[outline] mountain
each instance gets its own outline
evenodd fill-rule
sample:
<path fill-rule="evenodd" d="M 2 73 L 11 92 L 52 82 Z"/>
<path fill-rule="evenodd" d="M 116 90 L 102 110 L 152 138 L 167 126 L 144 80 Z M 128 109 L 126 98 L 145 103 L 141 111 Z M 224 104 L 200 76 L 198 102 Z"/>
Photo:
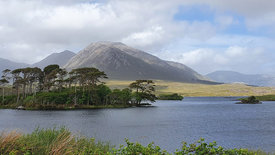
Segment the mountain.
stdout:
<path fill-rule="evenodd" d="M 275 77 L 270 76 L 266 75 L 258 74 L 243 74 L 238 72 L 230 71 L 215 71 L 217 72 L 210 73 L 205 76 L 217 82 L 232 83 L 238 83 L 236 82 L 244 83 L 249 85 L 260 86 L 275 86 Z"/>
<path fill-rule="evenodd" d="M 6 69 L 14 70 L 15 69 L 30 66 L 27 64 L 23 63 L 19 63 L 11 61 L 6 59 L 0 58 L 0 75 L 2 75 L 2 71 Z"/>
<path fill-rule="evenodd" d="M 91 44 L 81 51 L 71 59 L 68 62 L 64 67 L 68 70 L 84 67 L 95 67 L 103 71 L 107 74 L 110 79 L 128 80 L 145 79 L 157 79 L 164 80 L 185 82 L 194 83 L 204 83 L 213 84 L 214 82 L 209 81 L 203 76 L 199 74 L 190 68 L 182 64 L 174 62 L 166 61 L 162 60 L 157 57 L 137 49 L 128 46 L 122 43 L 116 42 L 97 42 Z"/>
<path fill-rule="evenodd" d="M 64 66 L 70 59 L 76 55 L 76 54 L 70 51 L 66 50 L 65 51 L 58 53 L 54 53 L 50 55 L 44 59 L 32 65 L 32 67 L 38 67 L 42 69 L 47 66 L 53 64 L 58 64 L 60 66 Z"/>

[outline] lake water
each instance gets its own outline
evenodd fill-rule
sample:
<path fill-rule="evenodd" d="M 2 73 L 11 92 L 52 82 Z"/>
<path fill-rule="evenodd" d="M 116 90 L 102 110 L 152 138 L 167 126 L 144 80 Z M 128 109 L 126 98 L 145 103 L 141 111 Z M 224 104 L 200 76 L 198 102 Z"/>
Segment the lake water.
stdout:
<path fill-rule="evenodd" d="M 275 102 L 264 102 L 260 105 L 240 105 L 234 104 L 236 98 L 228 97 L 218 97 L 214 98 L 210 97 L 192 97 L 186 98 L 182 101 L 158 101 L 152 105 L 156 107 L 144 108 L 110 109 L 86 110 L 62 111 L 29 111 L 7 110 L 0 110 L 0 131 L 6 130 L 7 131 L 17 129 L 20 131 L 29 133 L 37 127 L 47 128 L 55 126 L 59 127 L 63 125 L 70 129 L 74 133 L 96 138 L 97 140 L 108 141 L 112 144 L 116 145 L 124 143 L 124 138 L 128 138 L 132 141 L 138 141 L 143 144 L 147 144 L 153 141 L 162 148 L 172 152 L 176 149 L 180 149 L 182 140 L 189 143 L 194 142 L 201 137 L 205 138 L 208 142 L 217 141 L 218 144 L 227 148 L 238 148 L 261 149 L 267 151 L 275 151 Z"/>

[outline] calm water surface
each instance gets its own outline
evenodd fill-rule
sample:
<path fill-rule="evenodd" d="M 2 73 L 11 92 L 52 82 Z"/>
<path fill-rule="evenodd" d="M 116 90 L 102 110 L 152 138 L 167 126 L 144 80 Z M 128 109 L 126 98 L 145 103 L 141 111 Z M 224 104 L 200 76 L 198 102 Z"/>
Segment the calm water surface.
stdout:
<path fill-rule="evenodd" d="M 182 101 L 158 101 L 154 103 L 155 107 L 145 108 L 110 109 L 88 110 L 62 111 L 29 111 L 7 110 L 0 110 L 0 131 L 6 130 L 7 131 L 17 129 L 20 131 L 28 133 L 32 131 L 37 127 L 47 128 L 51 127 L 64 125 L 76 134 L 80 134 L 90 137 L 94 137 L 98 140 L 108 141 L 116 145 L 124 143 L 124 138 L 128 138 L 132 141 L 138 141 L 143 144 L 147 144 L 153 141 L 158 145 L 169 151 L 173 151 L 181 146 L 181 141 L 193 142 L 197 140 L 201 137 L 205 138 L 208 142 L 217 141 L 218 144 L 227 148 L 238 148 L 261 149 L 267 151 L 275 151 L 275 102 L 265 102 L 261 105 L 238 105 L 234 104 L 236 98 L 227 97 L 211 98 L 206 96 L 201 98 L 186 98 Z"/>

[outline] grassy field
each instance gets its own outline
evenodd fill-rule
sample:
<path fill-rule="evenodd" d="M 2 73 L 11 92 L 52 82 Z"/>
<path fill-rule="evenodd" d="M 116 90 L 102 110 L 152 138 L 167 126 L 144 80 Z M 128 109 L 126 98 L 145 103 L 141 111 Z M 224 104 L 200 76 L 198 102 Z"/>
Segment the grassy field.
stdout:
<path fill-rule="evenodd" d="M 251 95 L 258 96 L 274 94 L 275 94 L 275 86 L 274 88 L 270 87 L 257 87 L 249 86 L 241 84 L 226 84 L 214 85 L 198 84 L 194 84 L 177 82 L 163 81 L 159 80 L 155 80 L 155 84 L 157 85 L 156 90 L 157 96 L 158 94 L 177 93 L 187 97 L 190 96 L 243 96 L 253 96 Z M 109 87 L 113 89 L 115 88 L 119 88 L 119 89 L 127 87 L 132 81 L 123 81 L 113 80 L 109 80 L 105 82 Z"/>

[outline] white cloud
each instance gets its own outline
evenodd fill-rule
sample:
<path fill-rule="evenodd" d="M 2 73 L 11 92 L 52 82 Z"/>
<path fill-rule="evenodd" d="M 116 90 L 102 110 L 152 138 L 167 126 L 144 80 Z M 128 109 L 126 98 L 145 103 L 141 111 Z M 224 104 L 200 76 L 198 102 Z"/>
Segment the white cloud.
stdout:
<path fill-rule="evenodd" d="M 212 72 L 218 70 L 228 70 L 239 71 L 245 73 L 265 73 L 263 64 L 272 60 L 275 56 L 275 55 L 270 55 L 261 49 L 260 48 L 256 49 L 249 48 L 247 47 L 233 46 L 223 50 L 204 49 L 204 48 L 186 52 L 179 54 L 175 56 L 177 60 L 183 63 L 192 67 L 196 70 L 204 74 Z"/>
<path fill-rule="evenodd" d="M 256 72 L 261 69 L 261 62 L 266 64 L 271 61 L 267 55 L 274 55 L 269 52 L 274 50 L 274 39 L 264 36 L 242 35 L 235 35 L 219 34 L 230 25 L 238 24 L 238 20 L 235 19 L 233 15 L 227 15 L 226 12 L 230 12 L 238 15 L 244 18 L 247 27 L 252 31 L 263 26 L 268 26 L 270 32 L 275 32 L 273 25 L 275 24 L 275 2 L 268 0 L 243 0 L 239 1 L 225 0 L 173 0 L 169 1 L 163 0 L 131 0 L 133 1 L 119 0 L 93 1 L 94 0 L 62 0 L 58 1 L 54 0 L 0 0 L 0 57 L 30 63 L 37 61 L 53 52 L 58 52 L 67 49 L 77 52 L 92 42 L 104 40 L 109 41 L 121 41 L 132 46 L 151 52 L 163 58 L 182 62 L 193 67 L 200 72 L 206 72 L 218 69 L 234 69 L 246 72 L 250 72 L 250 64 L 254 65 Z M 174 16 L 182 5 L 186 6 L 199 5 L 201 4 L 208 6 L 215 11 L 214 21 L 178 21 L 174 20 Z M 249 61 L 244 61 L 245 57 L 250 57 Z M 238 69 L 238 65 L 243 66 Z M 269 61 L 264 63 L 262 60 Z"/>

